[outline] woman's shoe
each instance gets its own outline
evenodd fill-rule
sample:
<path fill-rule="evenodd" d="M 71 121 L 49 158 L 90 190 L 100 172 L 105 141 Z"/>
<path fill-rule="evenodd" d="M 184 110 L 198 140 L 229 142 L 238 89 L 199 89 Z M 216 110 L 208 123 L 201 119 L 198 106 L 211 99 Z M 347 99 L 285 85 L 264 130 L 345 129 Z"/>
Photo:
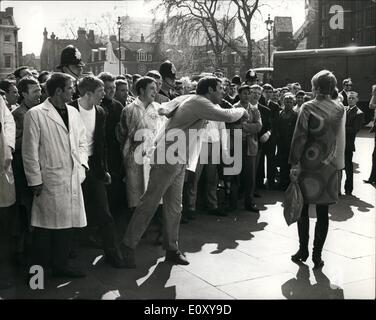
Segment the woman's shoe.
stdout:
<path fill-rule="evenodd" d="M 318 252 L 313 252 L 312 256 L 312 260 L 314 264 L 314 269 L 319 269 L 323 267 L 324 266 L 324 262 L 321 258 L 321 252 L 317 253 Z"/>
<path fill-rule="evenodd" d="M 291 256 L 291 260 L 294 262 L 298 263 L 301 262 L 305 262 L 307 259 L 309 255 L 309 254 L 308 250 L 305 250 L 299 249 L 297 253 Z"/>

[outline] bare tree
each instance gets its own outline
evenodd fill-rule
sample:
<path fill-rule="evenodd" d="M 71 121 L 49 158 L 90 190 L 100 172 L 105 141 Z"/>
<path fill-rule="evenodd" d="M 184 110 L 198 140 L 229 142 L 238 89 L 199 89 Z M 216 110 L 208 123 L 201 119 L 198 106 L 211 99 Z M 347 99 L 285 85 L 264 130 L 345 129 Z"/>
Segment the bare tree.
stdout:
<path fill-rule="evenodd" d="M 163 0 L 159 6 L 164 8 L 167 14 L 167 20 L 166 25 L 172 26 L 173 32 L 180 34 L 185 34 L 190 37 L 196 33 L 200 33 L 205 35 L 208 42 L 214 53 L 217 66 L 221 66 L 221 54 L 226 47 L 230 48 L 238 54 L 242 62 L 243 68 L 248 68 L 253 66 L 253 46 L 251 22 L 256 12 L 259 12 L 260 0 L 230 0 L 226 1 L 216 0 Z M 233 34 L 230 29 L 234 27 L 235 21 L 239 23 L 243 33 L 240 38 L 234 39 Z"/>
<path fill-rule="evenodd" d="M 68 39 L 77 39 L 77 31 L 79 27 L 83 27 L 86 29 L 90 28 L 95 31 L 93 32 L 97 35 L 99 42 L 107 42 L 109 35 L 116 35 L 118 31 L 117 30 L 117 18 L 113 13 L 107 12 L 102 14 L 100 19 L 93 21 L 86 19 L 84 25 L 80 24 L 76 18 L 66 18 L 60 25 L 65 32 Z"/>
<path fill-rule="evenodd" d="M 222 3 L 217 0 L 212 1 L 208 0 L 195 0 L 191 1 L 175 0 L 163 0 L 157 8 L 166 10 L 167 18 L 164 25 L 165 29 L 159 31 L 168 33 L 170 40 L 183 44 L 202 46 L 206 46 L 210 52 L 213 52 L 214 58 L 214 64 L 217 68 L 222 66 L 222 53 L 226 46 L 223 40 L 233 27 L 235 17 L 225 13 L 222 18 L 218 13 L 220 8 L 224 6 L 225 2 Z"/>

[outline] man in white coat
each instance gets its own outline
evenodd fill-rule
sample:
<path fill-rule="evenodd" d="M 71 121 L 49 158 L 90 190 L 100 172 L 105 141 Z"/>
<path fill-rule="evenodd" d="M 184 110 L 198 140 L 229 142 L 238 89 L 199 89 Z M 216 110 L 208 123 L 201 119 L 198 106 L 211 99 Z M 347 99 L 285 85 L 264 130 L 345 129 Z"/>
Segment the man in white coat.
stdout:
<path fill-rule="evenodd" d="M 0 251 L 0 290 L 9 288 L 13 285 L 9 280 L 9 275 L 4 272 L 2 262 L 6 261 L 8 257 L 8 252 L 4 249 L 3 244 L 6 243 L 5 247 L 6 249 L 10 238 L 9 234 L 5 232 L 8 228 L 10 216 L 13 212 L 6 207 L 8 207 L 15 203 L 16 198 L 15 195 L 15 188 L 11 162 L 12 164 L 12 153 L 15 148 L 15 123 L 11 113 L 1 95 L 0 96 L 0 231 L 0 239 L 2 247 Z"/>
<path fill-rule="evenodd" d="M 81 228 L 87 225 L 81 184 L 85 178 L 85 171 L 88 167 L 87 144 L 85 127 L 77 110 L 66 104 L 72 100 L 73 88 L 72 76 L 60 73 L 55 73 L 46 81 L 46 88 L 50 98 L 27 112 L 24 119 L 24 130 L 22 146 L 23 163 L 28 183 L 34 195 L 31 217 L 31 224 L 34 228 L 31 265 L 39 265 L 46 266 L 50 260 L 53 276 L 60 277 L 84 277 L 83 273 L 68 266 L 68 258 L 71 247 L 73 228 Z"/>

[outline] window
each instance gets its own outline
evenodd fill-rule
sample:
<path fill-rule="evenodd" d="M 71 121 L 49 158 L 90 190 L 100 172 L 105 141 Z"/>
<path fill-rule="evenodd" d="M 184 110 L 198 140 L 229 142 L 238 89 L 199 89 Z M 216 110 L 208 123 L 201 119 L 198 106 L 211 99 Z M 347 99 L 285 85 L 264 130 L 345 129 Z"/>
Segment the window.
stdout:
<path fill-rule="evenodd" d="M 138 59 L 136 60 L 141 61 L 147 61 L 147 52 L 146 54 L 143 50 L 139 50 L 141 51 L 138 51 Z"/>
<path fill-rule="evenodd" d="M 10 19 L 4 18 L 2 19 L 0 19 L 1 24 L 0 22 L 0 24 L 5 25 L 11 25 L 10 21 L 8 20 Z"/>
<path fill-rule="evenodd" d="M 106 59 L 106 50 L 100 50 L 100 59 L 101 61 L 105 61 Z"/>
<path fill-rule="evenodd" d="M 237 54 L 235 54 L 234 57 L 234 62 L 236 63 L 240 63 L 240 56 Z"/>
<path fill-rule="evenodd" d="M 96 49 L 92 49 L 91 54 L 92 52 L 91 61 L 94 62 L 98 60 L 97 58 L 98 54 L 98 50 Z"/>
<path fill-rule="evenodd" d="M 94 54 L 94 61 L 99 61 L 99 50 L 97 51 L 95 51 Z"/>
<path fill-rule="evenodd" d="M 222 62 L 224 63 L 228 63 L 228 58 L 226 53 L 222 53 Z"/>
<path fill-rule="evenodd" d="M 12 55 L 8 54 L 4 54 L 4 62 L 5 68 L 12 68 Z"/>
<path fill-rule="evenodd" d="M 148 54 L 148 61 L 152 61 L 152 54 Z"/>
<path fill-rule="evenodd" d="M 267 62 L 265 62 L 265 58 L 264 54 L 260 54 L 260 64 L 263 65 Z"/>
<path fill-rule="evenodd" d="M 4 42 L 11 42 L 11 35 L 9 34 L 5 34 L 4 37 Z"/>

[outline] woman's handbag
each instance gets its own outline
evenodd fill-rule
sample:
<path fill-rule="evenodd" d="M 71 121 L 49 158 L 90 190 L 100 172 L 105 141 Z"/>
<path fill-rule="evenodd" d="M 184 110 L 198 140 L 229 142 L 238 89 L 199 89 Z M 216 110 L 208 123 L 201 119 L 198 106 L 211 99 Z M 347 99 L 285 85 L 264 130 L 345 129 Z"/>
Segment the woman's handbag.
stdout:
<path fill-rule="evenodd" d="M 292 181 L 285 192 L 285 198 L 283 204 L 284 211 L 283 211 L 286 222 L 288 226 L 289 226 L 300 219 L 301 213 L 303 206 L 303 197 L 297 179 L 296 181 Z"/>

